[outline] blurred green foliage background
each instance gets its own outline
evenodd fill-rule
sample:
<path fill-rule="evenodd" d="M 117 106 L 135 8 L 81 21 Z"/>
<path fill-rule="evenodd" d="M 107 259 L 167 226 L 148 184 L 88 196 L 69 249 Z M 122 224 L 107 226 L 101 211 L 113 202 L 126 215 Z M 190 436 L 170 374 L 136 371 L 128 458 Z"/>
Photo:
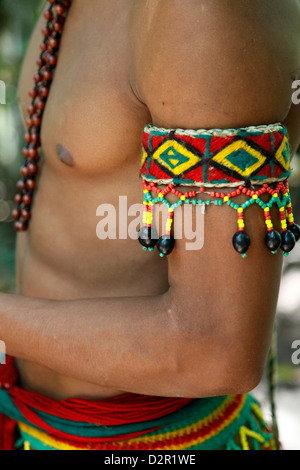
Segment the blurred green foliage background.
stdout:
<path fill-rule="evenodd" d="M 0 104 L 0 291 L 12 292 L 14 288 L 14 256 L 15 236 L 12 226 L 11 212 L 15 190 L 15 184 L 19 176 L 19 170 L 22 160 L 23 132 L 23 125 L 17 98 L 17 89 L 19 76 L 23 58 L 35 23 L 45 2 L 38 0 L 0 0 L 0 80 L 6 84 L 6 104 Z"/>

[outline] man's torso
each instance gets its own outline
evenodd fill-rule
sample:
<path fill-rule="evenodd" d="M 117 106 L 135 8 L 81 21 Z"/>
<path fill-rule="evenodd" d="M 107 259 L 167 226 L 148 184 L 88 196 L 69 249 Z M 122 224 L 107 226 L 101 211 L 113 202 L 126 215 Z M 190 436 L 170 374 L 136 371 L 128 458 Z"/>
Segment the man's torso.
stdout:
<path fill-rule="evenodd" d="M 42 123 L 42 148 L 44 157 L 29 232 L 18 236 L 17 267 L 18 293 L 27 296 L 63 300 L 85 298 L 159 295 L 168 289 L 167 262 L 152 254 L 145 254 L 135 240 L 99 240 L 96 235 L 96 209 L 101 204 L 112 204 L 118 212 L 119 196 L 127 196 L 128 206 L 142 201 L 141 183 L 138 177 L 143 127 L 151 121 L 157 109 L 168 104 L 167 91 L 158 90 L 153 98 L 153 115 L 137 98 L 132 63 L 132 35 L 142 34 L 143 18 L 145 29 L 151 21 L 151 8 L 138 1 L 108 0 L 83 2 L 74 0 L 67 20 L 59 53 L 59 59 Z M 218 16 L 218 8 L 214 0 L 202 10 L 206 20 L 199 18 L 199 28 L 203 28 L 203 67 L 207 72 L 204 82 L 201 76 L 202 101 L 196 104 L 204 109 L 202 127 L 211 127 L 213 118 L 218 127 L 222 118 L 216 102 L 221 94 L 230 101 L 230 93 L 243 93 L 241 97 L 252 93 L 247 68 L 258 68 L 261 72 L 261 88 L 258 92 L 258 101 L 263 100 L 269 85 L 271 95 L 275 97 L 271 109 L 268 101 L 268 114 L 272 122 L 285 119 L 289 106 L 289 88 L 294 70 L 293 57 L 297 55 L 293 39 L 297 36 L 292 17 L 282 20 L 274 10 L 264 22 L 253 22 L 241 39 L 247 46 L 247 67 L 240 67 L 232 92 L 228 90 L 228 81 L 234 67 L 242 60 L 241 46 L 235 52 L 231 49 L 227 62 L 214 55 L 214 46 L 217 50 L 222 42 L 231 44 L 230 33 L 215 27 L 213 19 L 214 12 Z M 122 392 L 106 389 L 65 377 L 35 364 L 19 360 L 18 364 L 23 386 L 57 398 L 80 397 L 102 398 Z M 29 103 L 27 92 L 31 87 L 42 37 L 40 31 L 45 21 L 41 20 L 31 42 L 25 60 L 20 82 L 20 100 L 24 110 Z M 276 52 L 274 42 L 281 42 L 282 25 L 292 28 L 289 34 L 292 42 Z M 73 158 L 73 165 L 64 164 L 56 153 L 58 143 L 68 150 Z M 233 22 L 233 32 L 238 36 L 236 21 L 245 21 L 242 7 Z M 269 38 L 262 52 L 259 38 Z M 253 116 L 246 111 L 241 120 L 252 120 Z M 215 97 L 211 92 L 212 81 L 216 82 Z M 182 99 L 186 102 L 193 97 L 187 97 L 186 86 Z M 282 88 L 284 93 L 277 99 L 276 91 Z M 231 16 L 223 16 L 220 25 Z M 152 4 L 154 17 L 157 1 Z M 256 36 L 259 47 L 252 43 Z M 223 69 L 224 84 L 220 77 Z"/>

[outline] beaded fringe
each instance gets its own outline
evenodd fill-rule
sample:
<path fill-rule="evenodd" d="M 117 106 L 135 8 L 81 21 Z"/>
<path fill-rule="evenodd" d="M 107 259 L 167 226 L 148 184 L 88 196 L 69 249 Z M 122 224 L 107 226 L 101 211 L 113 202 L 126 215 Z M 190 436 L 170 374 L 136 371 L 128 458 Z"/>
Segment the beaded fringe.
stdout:
<path fill-rule="evenodd" d="M 216 191 L 209 192 L 203 187 L 198 190 L 183 193 L 170 183 L 164 190 L 158 188 L 156 183 L 143 181 L 144 201 L 143 226 L 139 234 L 139 240 L 145 250 L 153 251 L 156 245 L 161 257 L 168 255 L 173 251 L 175 241 L 171 234 L 175 209 L 186 204 L 199 205 L 205 207 L 213 205 L 218 206 L 227 205 L 236 210 L 238 230 L 233 237 L 232 243 L 235 249 L 243 258 L 247 258 L 247 252 L 251 244 L 251 240 L 245 229 L 245 210 L 255 203 L 263 210 L 266 228 L 265 245 L 274 255 L 280 247 L 287 257 L 300 237 L 300 230 L 294 221 L 291 198 L 287 181 L 278 183 L 275 189 L 264 183 L 261 189 L 254 191 L 241 186 L 227 194 Z M 158 239 L 152 236 L 154 232 L 152 227 L 154 206 L 159 203 L 164 204 L 168 210 L 168 216 L 164 235 Z M 270 211 L 274 205 L 279 209 L 281 228 L 281 233 L 275 230 L 272 221 Z M 235 203 L 234 198 L 243 194 L 251 198 L 242 204 Z M 171 204 L 166 197 L 169 193 L 174 194 L 178 199 L 175 203 Z M 269 202 L 265 203 L 261 198 L 264 193 L 270 196 Z M 202 194 L 208 194 L 211 199 L 204 200 L 197 197 Z M 151 196 L 153 192 L 157 197 Z"/>

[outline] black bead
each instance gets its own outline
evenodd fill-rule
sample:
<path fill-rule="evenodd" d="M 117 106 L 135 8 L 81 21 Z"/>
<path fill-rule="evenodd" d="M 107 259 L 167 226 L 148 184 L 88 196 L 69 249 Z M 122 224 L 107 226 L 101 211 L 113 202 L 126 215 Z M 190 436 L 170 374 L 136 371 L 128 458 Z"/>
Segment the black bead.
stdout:
<path fill-rule="evenodd" d="M 274 230 L 272 230 L 266 234 L 265 241 L 265 243 L 268 249 L 273 252 L 278 250 L 280 248 L 282 240 L 281 235 L 280 233 Z"/>
<path fill-rule="evenodd" d="M 288 253 L 292 251 L 296 244 L 296 240 L 294 235 L 291 231 L 287 230 L 288 231 L 283 232 L 281 236 L 282 240 L 281 245 L 281 249 L 286 253 Z"/>
<path fill-rule="evenodd" d="M 145 226 L 141 228 L 138 235 L 138 239 L 141 245 L 146 248 L 154 248 L 157 242 L 157 239 L 153 238 L 151 238 L 152 230 L 150 227 L 147 227 Z"/>
<path fill-rule="evenodd" d="M 244 232 L 238 232 L 234 235 L 233 240 L 233 245 L 236 251 L 241 254 L 245 254 L 248 250 L 250 246 L 251 242 L 250 237 Z"/>
<path fill-rule="evenodd" d="M 292 232 L 294 235 L 297 243 L 299 241 L 300 237 L 300 227 L 298 225 L 294 224 L 293 225 L 288 227 L 288 230 Z"/>
<path fill-rule="evenodd" d="M 158 240 L 157 245 L 158 250 L 161 254 L 166 256 L 170 254 L 173 251 L 175 243 L 174 237 L 170 235 L 164 235 Z"/>

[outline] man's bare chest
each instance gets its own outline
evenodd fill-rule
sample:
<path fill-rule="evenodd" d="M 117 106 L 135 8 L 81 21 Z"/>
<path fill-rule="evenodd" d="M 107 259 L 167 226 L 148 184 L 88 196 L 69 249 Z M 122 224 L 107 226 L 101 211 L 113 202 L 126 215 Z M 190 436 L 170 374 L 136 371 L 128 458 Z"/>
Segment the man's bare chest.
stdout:
<path fill-rule="evenodd" d="M 41 142 L 46 161 L 55 171 L 59 170 L 64 159 L 59 156 L 58 148 L 62 147 L 71 153 L 73 172 L 79 171 L 88 174 L 107 172 L 137 157 L 140 153 L 142 128 L 151 118 L 145 107 L 140 104 L 131 90 L 130 81 L 129 14 L 125 10 L 119 19 L 113 9 L 106 1 L 102 2 L 106 8 L 101 12 L 100 7 L 82 10 L 82 3 L 75 1 L 70 9 L 60 47 L 57 65 L 43 117 L 41 132 Z M 42 37 L 37 30 L 33 37 L 25 59 L 20 84 L 20 97 L 22 106 L 28 102 L 26 95 L 32 84 L 32 77 L 36 69 L 35 60 Z M 138 170 L 139 161 L 137 158 L 136 162 Z"/>

